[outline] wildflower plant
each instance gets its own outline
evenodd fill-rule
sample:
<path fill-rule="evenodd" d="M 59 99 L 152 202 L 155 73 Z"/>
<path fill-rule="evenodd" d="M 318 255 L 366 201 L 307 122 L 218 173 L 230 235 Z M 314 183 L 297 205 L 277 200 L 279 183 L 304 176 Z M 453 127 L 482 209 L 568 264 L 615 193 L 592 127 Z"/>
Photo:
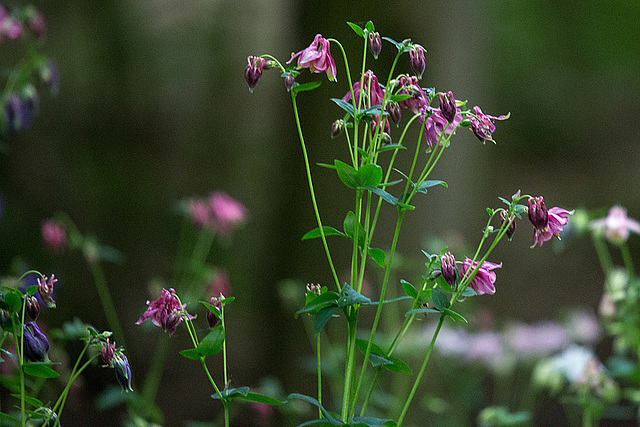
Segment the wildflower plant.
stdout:
<path fill-rule="evenodd" d="M 405 296 L 385 300 L 391 281 L 391 273 L 404 217 L 415 209 L 414 199 L 448 184 L 431 176 L 457 130 L 467 128 L 484 144 L 488 141 L 494 142 L 495 121 L 507 119 L 510 115 L 488 116 L 477 105 L 469 109 L 467 102 L 456 99 L 451 91 L 441 92 L 432 87 L 421 87 L 420 82 L 426 69 L 425 49 L 409 39 L 400 42 L 379 35 L 371 21 L 363 27 L 348 23 L 363 44 L 358 78 L 353 80 L 348 56 L 339 40 L 317 35 L 308 47 L 294 54 L 285 63 L 270 55 L 250 56 L 244 78 L 253 93 L 264 70 L 278 69 L 290 96 L 317 227 L 304 235 L 302 239 L 320 239 L 333 277 L 332 285 L 307 287 L 305 306 L 295 315 L 314 315 L 317 367 L 317 397 L 293 393 L 288 399 L 301 399 L 318 407 L 318 418 L 301 425 L 402 425 L 424 374 L 437 338 L 446 318 L 466 322 L 465 318 L 452 308 L 467 298 L 496 292 L 496 269 L 502 266 L 487 259 L 505 235 L 511 239 L 515 230 L 515 222 L 527 214 L 533 226 L 534 247 L 559 235 L 572 212 L 559 208 L 545 209 L 543 198 L 516 193 L 500 207 L 487 209 L 488 219 L 475 253 L 460 263 L 446 247 L 439 253 L 426 255 L 425 268 L 421 283 L 416 286 L 406 281 L 400 283 Z M 339 118 L 331 125 L 331 137 L 345 140 L 346 159 L 317 164 L 336 171 L 337 180 L 354 193 L 353 209 L 347 211 L 341 228 L 324 225 L 315 193 L 310 161 L 308 157 L 304 132 L 298 111 L 298 96 L 318 87 L 322 81 L 300 82 L 306 68 L 313 73 L 325 73 L 330 82 L 346 81 L 347 87 L 338 92 L 343 96 L 331 98 Z M 326 409 L 329 401 L 323 399 L 321 331 L 333 317 L 343 317 L 346 328 L 344 371 L 339 408 Z M 366 416 L 372 394 L 384 369 L 413 376 L 413 384 L 394 414 L 385 419 Z M 403 361 L 393 355 L 416 316 L 428 313 L 438 316 L 438 323 L 417 374 Z M 385 345 L 379 337 L 378 328 L 386 304 L 407 304 L 405 317 L 390 344 Z M 327 236 L 338 236 L 352 240 L 349 280 L 344 283 L 339 279 Z M 395 211 L 395 230 L 388 251 L 372 246 L 376 229 L 383 216 L 384 205 Z M 368 67 L 368 50 L 374 59 L 386 53 L 381 41 L 389 43 L 394 59 L 388 74 L 382 78 L 375 75 Z M 365 273 L 372 264 L 382 270 L 379 296 L 374 300 L 364 294 Z M 366 338 L 357 338 L 363 310 L 374 310 L 373 320 Z M 397 157 L 407 154 L 411 160 L 409 171 L 402 172 L 395 167 Z M 345 75 L 338 71 L 332 52 L 341 54 Z M 408 142 L 408 129 L 419 126 L 417 141 Z M 403 56 L 408 56 L 410 70 L 400 71 Z M 402 114 L 411 116 L 400 126 Z"/>

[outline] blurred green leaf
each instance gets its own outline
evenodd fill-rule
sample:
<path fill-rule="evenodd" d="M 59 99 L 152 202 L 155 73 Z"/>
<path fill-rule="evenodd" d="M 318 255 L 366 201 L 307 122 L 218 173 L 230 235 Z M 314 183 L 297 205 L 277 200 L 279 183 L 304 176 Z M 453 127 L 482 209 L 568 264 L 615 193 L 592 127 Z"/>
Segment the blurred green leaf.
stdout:
<path fill-rule="evenodd" d="M 325 236 L 335 235 L 344 236 L 346 235 L 344 233 L 332 227 L 328 226 L 323 226 L 322 229 L 324 232 Z M 306 240 L 321 237 L 320 228 L 318 227 L 306 233 L 302 238 L 302 240 Z"/>
<path fill-rule="evenodd" d="M 354 117 L 354 109 L 353 105 L 341 99 L 335 98 L 331 98 L 332 101 L 337 105 L 344 110 L 352 117 Z"/>
<path fill-rule="evenodd" d="M 468 322 L 463 316 L 456 312 L 448 308 L 445 308 L 444 311 L 445 314 L 451 317 L 455 320 L 460 320 L 466 323 L 468 323 Z"/>
<path fill-rule="evenodd" d="M 23 366 L 23 370 L 26 374 L 37 377 L 42 378 L 54 378 L 60 375 L 58 373 L 50 367 L 49 368 L 50 363 L 32 362 L 26 362 Z"/>
<path fill-rule="evenodd" d="M 401 280 L 401 285 L 405 294 L 414 299 L 418 296 L 418 292 L 412 284 L 404 280 Z"/>
<path fill-rule="evenodd" d="M 198 360 L 202 357 L 196 348 L 191 348 L 193 349 L 188 349 L 180 351 L 179 354 L 186 358 L 194 360 Z"/>
<path fill-rule="evenodd" d="M 450 308 L 450 301 L 448 296 L 443 290 L 438 287 L 432 289 L 432 300 L 436 309 L 442 311 L 446 308 Z"/>
<path fill-rule="evenodd" d="M 335 312 L 339 309 L 337 305 L 332 305 L 322 309 L 315 315 L 314 328 L 314 336 L 317 336 L 321 331 L 329 320 L 334 317 Z"/>
<path fill-rule="evenodd" d="M 339 297 L 337 303 L 338 307 L 342 308 L 353 305 L 370 303 L 371 301 L 369 298 L 355 291 L 349 284 L 345 283 L 340 292 Z"/>

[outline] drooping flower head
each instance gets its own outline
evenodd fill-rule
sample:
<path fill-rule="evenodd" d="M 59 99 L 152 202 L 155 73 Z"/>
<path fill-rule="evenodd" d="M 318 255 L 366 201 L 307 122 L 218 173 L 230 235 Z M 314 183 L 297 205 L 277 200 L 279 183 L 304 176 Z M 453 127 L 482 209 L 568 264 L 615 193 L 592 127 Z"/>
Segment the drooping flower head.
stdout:
<path fill-rule="evenodd" d="M 460 110 L 457 108 L 456 101 L 451 91 L 446 92 L 448 93 L 443 93 L 439 94 L 440 112 L 441 110 L 442 115 L 446 118 L 449 123 L 453 123 L 455 116 Z"/>
<path fill-rule="evenodd" d="M 488 294 L 494 294 L 496 290 L 494 285 L 496 278 L 496 274 L 492 270 L 497 268 L 501 268 L 502 264 L 497 264 L 485 261 L 474 276 L 469 285 L 476 293 L 477 295 Z M 479 263 L 474 261 L 472 265 L 472 259 L 466 258 L 460 266 L 459 271 L 462 281 L 469 273 L 470 275 Z"/>
<path fill-rule="evenodd" d="M 50 249 L 57 252 L 64 248 L 66 241 L 67 236 L 64 227 L 59 223 L 53 220 L 48 220 L 43 222 L 41 230 L 43 240 L 46 246 Z"/>
<path fill-rule="evenodd" d="M 114 359 L 116 346 L 115 340 L 111 345 L 108 337 L 106 343 L 101 342 L 101 357 L 103 362 L 105 366 L 112 367 L 114 366 Z"/>
<path fill-rule="evenodd" d="M 38 287 L 38 292 L 42 300 L 46 303 L 49 308 L 56 308 L 56 303 L 52 296 L 54 291 L 54 285 L 58 280 L 54 278 L 53 274 L 48 280 L 47 277 L 37 279 Z"/>
<path fill-rule="evenodd" d="M 266 60 L 260 57 L 248 56 L 248 64 L 245 70 L 244 76 L 247 83 L 249 87 L 250 92 L 253 92 L 253 90 L 257 84 L 259 79 L 261 76 L 265 66 Z"/>
<path fill-rule="evenodd" d="M 441 273 L 443 277 L 449 286 L 455 287 L 456 279 L 456 272 L 455 270 L 456 266 L 456 262 L 454 257 L 451 252 L 447 252 L 441 256 Z"/>
<path fill-rule="evenodd" d="M 528 198 L 528 214 L 533 226 L 533 248 L 537 244 L 541 245 L 545 242 L 551 239 L 554 235 L 559 237 L 559 234 L 568 221 L 568 216 L 573 214 L 573 211 L 569 211 L 562 208 L 556 207 L 548 209 L 545 207 L 543 197 Z"/>
<path fill-rule="evenodd" d="M 453 122 L 451 124 L 438 109 L 432 109 L 433 113 L 425 121 L 423 115 L 419 119 L 424 125 L 426 140 L 430 147 L 436 146 L 445 142 L 445 140 L 451 136 L 462 119 L 462 115 L 456 115 Z M 424 112 L 429 107 L 427 107 L 420 111 Z"/>
<path fill-rule="evenodd" d="M 362 83 L 359 81 L 353 84 L 353 95 L 357 103 L 360 99 L 360 93 L 363 88 L 362 97 L 362 102 L 361 106 L 365 108 L 369 108 L 376 105 L 381 105 L 384 98 L 385 93 L 379 83 L 378 79 L 372 71 L 368 70 L 363 76 Z M 349 102 L 352 100 L 351 91 L 349 91 L 343 96 L 342 101 Z"/>
<path fill-rule="evenodd" d="M 122 352 L 114 357 L 114 372 L 117 380 L 123 391 L 128 392 L 133 391 L 132 386 L 132 378 L 130 365 L 127 357 Z"/>
<path fill-rule="evenodd" d="M 34 295 L 30 295 L 26 297 L 26 311 L 31 320 L 36 321 L 38 317 L 40 312 L 40 308 L 39 303 L 37 299 Z"/>
<path fill-rule="evenodd" d="M 418 44 L 414 44 L 412 49 L 409 51 L 410 59 L 410 66 L 412 70 L 419 80 L 421 79 L 425 69 L 426 65 L 424 54 L 425 50 L 422 46 Z"/>
<path fill-rule="evenodd" d="M 23 352 L 26 359 L 32 362 L 43 362 L 48 361 L 48 355 L 49 343 L 47 338 L 39 329 L 35 322 L 30 322 L 24 325 L 23 330 L 24 337 L 23 338 Z"/>
<path fill-rule="evenodd" d="M 324 38 L 319 33 L 315 37 L 313 42 L 306 48 L 293 55 L 287 63 L 291 63 L 296 58 L 298 58 L 298 69 L 309 68 L 311 72 L 316 73 L 326 72 L 327 76 L 330 81 L 336 81 L 337 70 L 334 60 L 331 55 L 330 50 L 330 42 Z"/>
<path fill-rule="evenodd" d="M 469 116 L 471 123 L 471 129 L 478 139 L 482 142 L 490 141 L 495 142 L 492 138 L 492 133 L 496 130 L 493 120 L 504 120 L 509 118 L 509 114 L 505 115 L 495 116 L 487 115 L 483 113 L 479 106 L 475 106 L 473 109 L 475 116 Z"/>
<path fill-rule="evenodd" d="M 506 221 L 511 221 L 505 233 L 508 239 L 511 240 L 515 232 L 516 226 L 516 222 L 513 214 L 511 214 L 508 219 L 507 216 L 507 212 L 503 209 L 500 213 L 503 225 Z"/>
<path fill-rule="evenodd" d="M 220 320 L 212 311 L 208 310 L 206 312 L 206 318 L 210 328 L 214 328 L 220 321 Z M 210 304 L 215 307 L 219 310 L 221 310 L 222 304 L 222 303 L 219 297 L 212 296 L 210 300 Z"/>
<path fill-rule="evenodd" d="M 194 317 L 186 311 L 186 305 L 181 305 L 175 294 L 175 290 L 171 288 L 167 290 L 163 288 L 159 299 L 152 301 L 147 301 L 148 308 L 139 319 L 136 323 L 138 325 L 151 318 L 153 324 L 160 327 L 171 335 L 175 333 L 177 326 L 182 322 L 184 315 L 191 319 Z"/>
<path fill-rule="evenodd" d="M 422 109 L 427 107 L 429 102 L 428 96 L 418 83 L 418 78 L 414 76 L 401 76 L 397 81 L 400 87 L 398 94 L 403 95 L 411 95 L 411 97 L 399 102 L 400 106 L 410 110 L 414 113 L 418 113 Z"/>
<path fill-rule="evenodd" d="M 382 42 L 380 34 L 377 32 L 373 32 L 368 34 L 368 45 L 371 52 L 375 59 L 377 59 L 381 51 L 382 47 Z"/>
<path fill-rule="evenodd" d="M 620 206 L 612 206 L 609 211 L 607 217 L 597 219 L 591 222 L 591 229 L 600 230 L 604 229 L 604 233 L 607 240 L 615 244 L 621 244 L 627 240 L 631 232 L 638 234 L 640 234 L 640 222 L 628 217 L 626 209 Z"/>

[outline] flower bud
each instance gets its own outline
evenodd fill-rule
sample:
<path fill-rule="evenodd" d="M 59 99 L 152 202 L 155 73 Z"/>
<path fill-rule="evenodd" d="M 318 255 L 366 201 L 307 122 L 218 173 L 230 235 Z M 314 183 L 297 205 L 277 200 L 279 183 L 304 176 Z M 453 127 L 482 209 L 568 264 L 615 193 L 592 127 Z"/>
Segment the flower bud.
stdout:
<path fill-rule="evenodd" d="M 442 114 L 446 119 L 449 123 L 453 123 L 457 111 L 456 102 L 451 91 L 444 93 L 439 94 L 440 110 Z"/>
<path fill-rule="evenodd" d="M 285 86 L 288 92 L 293 86 L 295 81 L 295 77 L 294 74 L 290 73 L 285 77 Z"/>
<path fill-rule="evenodd" d="M 546 229 L 548 222 L 548 212 L 546 207 L 542 196 L 531 198 L 528 199 L 528 216 L 535 229 L 540 230 Z"/>
<path fill-rule="evenodd" d="M 451 252 L 447 252 L 441 256 L 441 273 L 446 282 L 452 287 L 455 287 L 456 281 L 456 270 L 455 272 L 456 262 L 454 257 Z"/>
<path fill-rule="evenodd" d="M 341 119 L 337 119 L 339 120 L 334 121 L 331 126 L 331 137 L 332 139 L 340 135 L 343 131 L 345 127 L 345 122 Z"/>
<path fill-rule="evenodd" d="M 101 357 L 104 364 L 109 367 L 113 367 L 115 360 L 114 361 L 116 343 L 114 341 L 111 345 L 109 342 L 109 338 L 107 338 L 106 344 L 101 342 Z"/>
<path fill-rule="evenodd" d="M 119 354 L 114 357 L 113 365 L 116 378 L 119 384 L 125 392 L 132 391 L 131 382 L 131 371 L 128 359 L 124 354 Z"/>
<path fill-rule="evenodd" d="M 26 298 L 26 311 L 29 316 L 33 321 L 37 320 L 38 314 L 39 316 L 40 309 L 38 301 L 33 295 L 31 295 Z"/>
<path fill-rule="evenodd" d="M 48 360 L 48 355 L 49 343 L 47 337 L 40 331 L 35 322 L 29 322 L 23 326 L 23 354 L 26 359 L 32 362 L 44 362 Z"/>
<path fill-rule="evenodd" d="M 54 278 L 53 274 L 48 280 L 47 277 L 37 279 L 38 285 L 38 291 L 41 298 L 47 305 L 50 308 L 55 308 L 56 306 L 55 300 L 52 297 L 54 289 L 54 284 L 58 280 Z"/>
<path fill-rule="evenodd" d="M 245 79 L 249 87 L 250 92 L 253 92 L 254 87 L 257 85 L 258 81 L 262 74 L 266 61 L 260 57 L 248 56 L 248 64 L 245 70 Z"/>
<path fill-rule="evenodd" d="M 414 44 L 412 49 L 409 51 L 410 57 L 410 65 L 412 70 L 419 80 L 421 78 L 426 66 L 424 55 L 424 48 L 418 44 Z"/>
<path fill-rule="evenodd" d="M 206 318 L 210 328 L 214 328 L 220 321 L 220 320 L 214 313 L 207 309 L 206 314 Z M 214 306 L 219 310 L 221 310 L 222 305 L 220 299 L 216 297 L 211 297 L 210 304 Z"/>
<path fill-rule="evenodd" d="M 378 59 L 378 57 L 381 51 L 382 47 L 382 43 L 380 35 L 378 32 L 372 32 L 374 33 L 369 33 L 368 38 L 368 45 L 371 52 L 375 59 Z"/>
<path fill-rule="evenodd" d="M 398 125 L 401 119 L 401 111 L 400 104 L 396 102 L 390 102 L 386 105 L 385 109 L 391 119 L 394 123 L 394 124 Z"/>
<path fill-rule="evenodd" d="M 516 224 L 514 217 L 514 214 L 510 215 L 509 219 L 506 218 L 506 211 L 502 210 L 504 211 L 500 211 L 500 214 L 503 224 L 507 221 L 511 221 L 507 230 L 505 233 L 509 240 L 511 240 L 515 232 Z"/>

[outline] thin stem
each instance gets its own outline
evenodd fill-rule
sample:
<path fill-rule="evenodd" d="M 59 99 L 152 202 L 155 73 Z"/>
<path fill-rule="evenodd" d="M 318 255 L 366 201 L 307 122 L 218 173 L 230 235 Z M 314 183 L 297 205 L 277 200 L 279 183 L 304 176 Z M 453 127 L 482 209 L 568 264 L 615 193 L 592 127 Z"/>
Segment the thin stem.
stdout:
<path fill-rule="evenodd" d="M 89 263 L 96 287 L 109 327 L 114 334 L 118 336 L 120 341 L 125 348 L 127 348 L 124 331 L 120 323 L 113 300 L 111 297 L 102 267 L 98 261 L 89 261 Z"/>
<path fill-rule="evenodd" d="M 292 93 L 292 101 L 295 119 L 304 159 L 307 178 L 312 200 L 313 207 L 326 255 L 338 290 L 339 292 L 341 289 L 340 282 L 332 260 L 326 238 L 323 227 L 318 208 L 314 190 L 309 161 L 300 122 L 299 115 L 297 108 L 296 97 L 294 93 Z"/>
<path fill-rule="evenodd" d="M 397 427 L 400 427 L 405 417 L 410 404 L 414 396 L 420 381 L 425 370 L 431 353 L 434 347 L 435 342 L 438 335 L 442 326 L 445 316 L 444 312 L 440 317 L 438 324 L 433 336 L 426 355 L 420 370 L 417 376 L 408 398 L 403 408 L 400 416 L 397 423 Z"/>
<path fill-rule="evenodd" d="M 624 264 L 630 278 L 635 277 L 635 270 L 633 265 L 633 261 L 626 240 L 625 243 L 624 241 L 620 247 L 620 248 L 622 255 Z"/>
<path fill-rule="evenodd" d="M 342 421 L 346 422 L 349 416 L 349 404 L 351 397 L 352 384 L 355 372 L 355 359 L 356 337 L 357 311 L 354 307 L 349 307 L 346 314 L 348 321 L 348 338 L 345 358 L 346 362 L 344 382 L 344 388 L 342 410 Z"/>
<path fill-rule="evenodd" d="M 593 243 L 602 269 L 606 279 L 613 265 L 610 254 L 606 246 L 605 241 L 601 238 L 594 232 L 591 233 Z"/>
<path fill-rule="evenodd" d="M 316 343 L 317 365 L 317 399 L 322 407 L 322 378 L 321 355 L 321 340 L 320 333 L 318 333 Z M 319 407 L 319 418 L 322 418 L 323 414 L 321 409 Z"/>

